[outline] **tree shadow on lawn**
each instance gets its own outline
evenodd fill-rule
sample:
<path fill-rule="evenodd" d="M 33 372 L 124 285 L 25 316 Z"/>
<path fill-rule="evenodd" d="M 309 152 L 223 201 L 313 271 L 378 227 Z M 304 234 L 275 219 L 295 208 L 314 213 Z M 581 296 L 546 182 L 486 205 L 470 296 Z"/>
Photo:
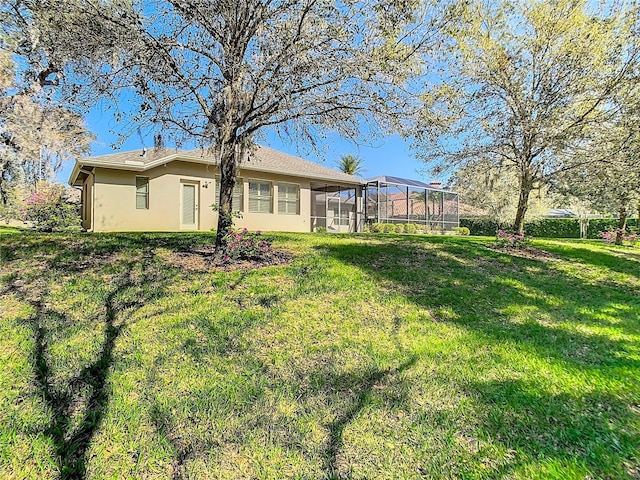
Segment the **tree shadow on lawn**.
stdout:
<path fill-rule="evenodd" d="M 351 372 L 347 374 L 333 375 L 328 372 L 314 372 L 312 375 L 321 373 L 321 382 L 328 386 L 336 398 L 347 396 L 351 397 L 350 403 L 328 426 L 330 436 L 324 456 L 325 460 L 322 468 L 327 479 L 348 479 L 352 477 L 350 472 L 341 471 L 338 459 L 339 454 L 344 445 L 343 436 L 344 431 L 370 403 L 376 389 L 383 389 L 391 375 L 399 375 L 414 366 L 418 359 L 417 355 L 413 355 L 396 368 L 378 369 L 361 372 Z M 396 396 L 393 402 L 396 407 L 403 405 L 404 399 Z M 404 389 L 398 388 L 387 390 L 399 391 Z"/>
<path fill-rule="evenodd" d="M 275 445 L 284 451 L 297 451 L 304 455 L 318 455 L 321 466 L 321 477 L 334 480 L 352 478 L 348 465 L 341 464 L 340 457 L 344 447 L 343 433 L 368 407 L 384 405 L 393 409 L 406 409 L 406 395 L 410 388 L 403 374 L 414 366 L 419 357 L 403 349 L 399 341 L 395 342 L 398 353 L 397 364 L 384 366 L 369 361 L 345 371 L 336 364 L 335 352 L 317 352 L 312 361 L 292 362 L 287 366 L 289 376 L 285 378 L 271 372 L 268 366 L 256 355 L 255 344 L 241 340 L 244 334 L 264 320 L 256 315 L 245 315 L 229 323 L 222 317 L 213 322 L 208 318 L 197 315 L 184 320 L 177 328 L 195 325 L 197 331 L 204 333 L 207 342 L 201 343 L 189 338 L 181 345 L 176 345 L 168 354 L 157 357 L 147 376 L 145 397 L 151 420 L 158 435 L 170 445 L 173 453 L 170 474 L 173 480 L 190 478 L 190 464 L 209 456 L 215 456 L 212 451 L 224 451 L 225 446 L 237 447 L 253 434 L 254 448 L 265 441 L 265 448 Z M 205 392 L 183 392 L 181 397 L 170 396 L 158 373 L 171 364 L 173 355 L 185 352 L 195 364 L 209 364 L 211 356 L 223 359 L 232 372 L 241 372 L 242 384 L 232 387 L 224 380 L 214 388 L 224 391 L 231 390 L 234 394 L 220 403 L 216 402 L 211 412 L 198 405 L 212 405 Z M 325 417 L 321 420 L 328 437 L 320 450 L 314 444 L 305 444 L 304 433 L 291 426 L 291 417 L 282 417 L 273 409 L 274 392 L 280 392 L 285 398 L 289 393 L 303 411 L 319 404 L 328 409 Z M 218 417 L 230 417 L 235 420 L 211 435 L 198 432 L 203 417 L 207 418 L 213 412 Z M 389 334 L 397 337 L 399 324 Z M 259 297 L 253 300 L 258 304 L 263 304 L 265 300 Z M 277 308 L 279 299 L 269 306 Z M 273 297 L 266 295 L 270 303 Z"/>
<path fill-rule="evenodd" d="M 534 398 L 524 398 L 519 385 L 498 381 L 467 386 L 491 417 L 524 418 L 522 422 L 511 422 L 511 428 L 504 428 L 501 421 L 486 421 L 485 428 L 487 437 L 497 439 L 507 447 L 515 445 L 531 460 L 542 452 L 548 457 L 573 460 L 607 476 L 612 465 L 620 472 L 625 471 L 625 462 L 637 462 L 632 453 L 640 440 L 633 428 L 631 399 L 626 404 L 624 398 L 638 392 L 640 385 L 631 376 L 640 369 L 637 340 L 628 337 L 639 334 L 640 302 L 635 294 L 620 289 L 619 285 L 605 281 L 595 285 L 566 274 L 554 267 L 554 263 L 514 257 L 508 254 L 489 250 L 479 242 L 459 242 L 428 238 L 416 240 L 379 243 L 369 242 L 319 246 L 318 252 L 357 267 L 387 288 L 393 289 L 418 306 L 429 310 L 436 321 L 450 322 L 481 335 L 489 345 L 513 344 L 551 362 L 568 372 L 579 371 L 598 380 L 603 378 L 620 381 L 622 398 L 609 394 L 607 385 L 574 399 L 561 394 L 551 395 L 538 388 Z M 579 423 L 590 427 L 591 449 L 584 448 L 582 435 L 564 435 L 562 427 L 553 424 L 553 410 L 562 412 L 563 422 L 568 425 Z M 587 333 L 572 325 L 611 329 L 619 334 Z M 544 444 L 527 441 L 529 431 L 546 440 Z M 594 449 L 612 452 L 606 459 L 594 456 Z M 507 469 L 517 468 L 525 459 L 515 457 Z M 609 405 L 609 410 L 589 408 L 591 402 Z M 523 415 L 527 408 L 534 408 L 533 415 Z M 470 381 L 461 378 L 462 389 Z M 504 401 L 496 403 L 496 391 Z M 613 424 L 619 428 L 608 436 Z M 614 317 L 612 322 L 602 317 Z"/>
<path fill-rule="evenodd" d="M 570 259 L 581 263 L 598 267 L 604 267 L 614 272 L 630 275 L 636 277 L 640 277 L 640 249 L 629 246 L 622 246 L 608 245 L 603 243 L 596 245 L 600 248 L 606 247 L 606 252 L 589 249 L 576 242 L 560 244 L 549 242 L 544 245 L 545 250 L 561 255 L 563 258 Z"/>
<path fill-rule="evenodd" d="M 583 473 L 579 477 L 588 476 L 585 470 L 595 470 L 595 478 L 635 478 L 634 473 L 640 465 L 638 454 L 638 435 L 630 427 L 634 422 L 634 413 L 629 404 L 616 396 L 605 392 L 595 391 L 579 395 L 544 392 L 537 383 L 509 379 L 503 380 L 473 382 L 465 386 L 465 390 L 479 402 L 483 420 L 482 428 L 484 439 L 502 443 L 511 451 L 516 451 L 516 458 L 496 471 L 497 476 L 510 478 L 516 468 L 532 463 L 533 470 L 541 473 L 547 465 L 560 472 L 562 478 L 572 478 L 575 476 L 561 470 L 575 468 Z"/>
<path fill-rule="evenodd" d="M 47 234 L 32 232 L 19 232 L 19 233 L 3 235 L 0 239 L 0 262 L 9 262 L 22 259 L 41 259 L 53 268 L 58 268 L 70 273 L 77 272 L 96 265 L 98 260 L 107 260 L 115 254 L 122 253 L 137 254 L 140 250 L 151 251 L 159 246 L 176 252 L 187 251 L 198 245 L 212 244 L 215 240 L 215 235 L 208 233 L 185 234 L 165 233 L 61 233 Z"/>
<path fill-rule="evenodd" d="M 22 321 L 34 332 L 33 368 L 36 386 L 50 413 L 50 423 L 42 433 L 51 439 L 54 448 L 55 460 L 62 479 L 83 479 L 86 473 L 86 455 L 92 439 L 100 425 L 109 403 L 110 391 L 108 377 L 115 361 L 114 350 L 117 340 L 127 325 L 127 311 L 140 307 L 149 301 L 163 295 L 164 280 L 153 266 L 153 256 L 147 251 L 139 257 L 121 262 L 117 266 L 119 274 L 108 276 L 112 286 L 102 297 L 102 315 L 103 336 L 96 356 L 69 379 L 61 381 L 55 378 L 53 366 L 61 361 L 52 354 L 55 340 L 65 336 L 65 328 L 72 328 L 74 324 L 67 315 L 51 307 L 49 297 L 57 277 L 68 271 L 67 264 L 56 262 L 57 268 L 47 270 L 44 276 L 32 282 L 22 280 L 19 274 L 12 275 L 8 285 L 2 294 L 14 294 L 20 300 L 29 304 L 33 310 L 32 316 Z"/>

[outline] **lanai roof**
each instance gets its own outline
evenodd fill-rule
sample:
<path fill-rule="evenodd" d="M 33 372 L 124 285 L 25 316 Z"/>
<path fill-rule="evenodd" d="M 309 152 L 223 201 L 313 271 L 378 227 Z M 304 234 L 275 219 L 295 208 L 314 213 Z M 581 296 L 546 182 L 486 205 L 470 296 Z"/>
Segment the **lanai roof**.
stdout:
<path fill-rule="evenodd" d="M 389 183 L 393 184 L 409 186 L 410 187 L 427 188 L 435 190 L 448 190 L 442 186 L 434 185 L 430 184 L 416 180 L 409 179 L 398 177 L 386 175 L 378 176 L 366 179 L 366 183 L 374 183 L 378 182 L 383 183 Z"/>

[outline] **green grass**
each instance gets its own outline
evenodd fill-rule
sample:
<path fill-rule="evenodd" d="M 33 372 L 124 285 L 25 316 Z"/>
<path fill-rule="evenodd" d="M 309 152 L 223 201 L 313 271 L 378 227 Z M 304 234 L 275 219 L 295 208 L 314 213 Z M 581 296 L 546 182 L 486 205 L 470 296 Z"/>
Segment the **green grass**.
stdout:
<path fill-rule="evenodd" d="M 24 229 L 22 228 L 5 225 L 0 224 L 0 235 L 10 233 L 19 233 L 23 231 Z"/>
<path fill-rule="evenodd" d="M 274 235 L 275 244 L 296 254 L 292 264 L 249 271 L 207 273 L 183 271 L 167 262 L 169 253 L 213 241 L 211 234 L 103 234 L 47 235 L 3 230 L 0 240 L 0 478 L 256 478 L 263 479 L 296 478 L 497 478 L 538 479 L 639 478 L 640 462 L 640 249 L 576 241 L 535 241 L 535 246 L 553 253 L 555 258 L 535 260 L 490 250 L 488 238 L 389 236 Z"/>

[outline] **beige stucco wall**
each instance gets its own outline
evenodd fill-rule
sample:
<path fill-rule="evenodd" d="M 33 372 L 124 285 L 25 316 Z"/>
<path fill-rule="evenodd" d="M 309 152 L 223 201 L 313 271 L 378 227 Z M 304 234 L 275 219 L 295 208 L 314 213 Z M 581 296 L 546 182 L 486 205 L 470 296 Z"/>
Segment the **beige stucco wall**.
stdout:
<path fill-rule="evenodd" d="M 214 178 L 219 173 L 216 167 L 192 163 L 175 161 L 142 173 L 114 169 L 96 168 L 94 172 L 95 182 L 93 188 L 93 231 L 177 231 L 184 230 L 180 224 L 181 193 L 180 188 L 181 182 L 192 182 L 197 184 L 198 200 L 198 230 L 212 230 L 217 224 L 217 215 L 210 206 L 218 201 Z M 234 220 L 234 224 L 240 228 L 246 227 L 251 230 L 271 231 L 310 232 L 310 181 L 299 177 L 243 170 L 238 174 L 242 179 L 244 189 L 242 218 Z M 268 214 L 248 212 L 248 182 L 255 179 L 272 182 L 272 213 Z M 285 215 L 277 213 L 278 188 L 280 183 L 295 184 L 300 186 L 300 215 Z M 136 176 L 144 176 L 149 178 L 149 209 L 136 209 Z"/>
<path fill-rule="evenodd" d="M 308 180 L 289 176 L 249 171 L 241 171 L 241 176 L 244 187 L 242 218 L 237 219 L 233 222 L 237 227 L 251 230 L 297 232 L 310 232 L 310 186 Z M 268 181 L 272 184 L 272 214 L 258 213 L 250 213 L 248 207 L 249 202 L 248 193 L 248 183 L 253 180 Z M 278 214 L 278 190 L 279 184 L 294 184 L 300 186 L 300 202 L 299 215 L 290 215 Z"/>

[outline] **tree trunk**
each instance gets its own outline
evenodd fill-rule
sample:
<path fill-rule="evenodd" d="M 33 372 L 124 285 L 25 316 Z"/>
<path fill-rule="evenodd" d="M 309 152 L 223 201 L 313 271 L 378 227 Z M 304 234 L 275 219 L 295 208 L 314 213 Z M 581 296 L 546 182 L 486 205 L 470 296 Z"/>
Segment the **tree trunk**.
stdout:
<path fill-rule="evenodd" d="M 524 225 L 525 217 L 528 206 L 528 200 L 532 187 L 532 183 L 528 175 L 521 173 L 519 181 L 520 191 L 516 215 L 513 227 L 515 232 L 522 234 L 524 234 Z"/>
<path fill-rule="evenodd" d="M 587 239 L 588 237 L 589 218 L 583 218 L 579 220 L 580 226 L 580 238 L 583 239 Z"/>
<path fill-rule="evenodd" d="M 238 154 L 235 141 L 231 140 L 220 145 L 221 150 L 220 163 L 221 178 L 219 191 L 218 214 L 218 221 L 215 247 L 216 253 L 220 253 L 221 249 L 225 246 L 226 235 L 233 225 L 232 204 L 232 200 L 236 177 L 238 160 Z"/>
<path fill-rule="evenodd" d="M 615 245 L 622 245 L 623 239 L 623 234 L 626 228 L 627 212 L 625 207 L 619 207 L 619 216 L 618 227 L 616 233 Z"/>

